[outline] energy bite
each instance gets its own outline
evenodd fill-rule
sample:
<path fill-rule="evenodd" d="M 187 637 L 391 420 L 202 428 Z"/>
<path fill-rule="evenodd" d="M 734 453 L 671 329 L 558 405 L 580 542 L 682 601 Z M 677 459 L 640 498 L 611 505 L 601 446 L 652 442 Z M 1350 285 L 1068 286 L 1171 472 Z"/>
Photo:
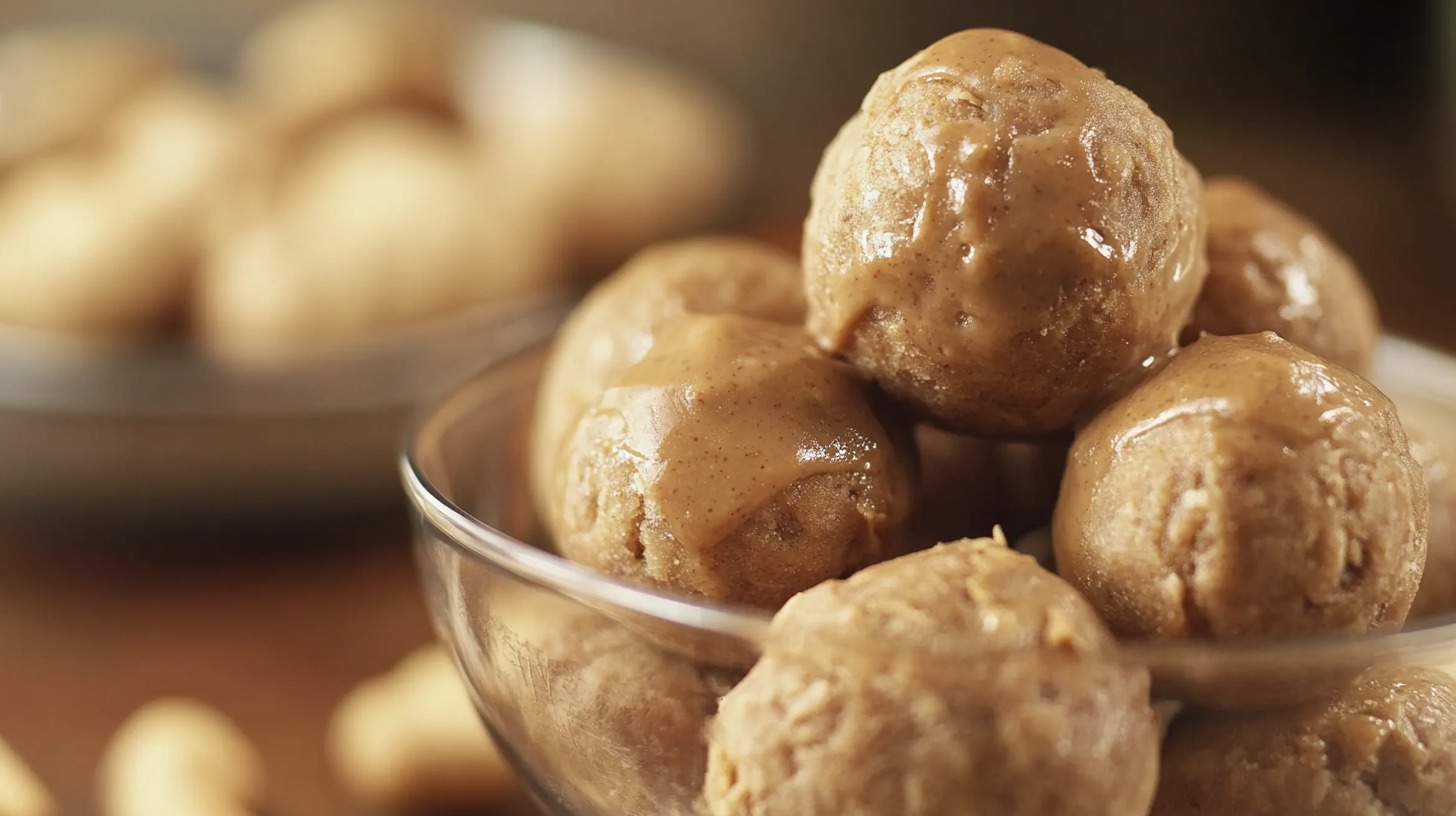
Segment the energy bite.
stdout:
<path fill-rule="evenodd" d="M 536 213 L 516 209 L 493 180 L 492 170 L 468 135 L 431 119 L 396 111 L 361 114 L 319 133 L 306 148 L 281 156 L 278 181 L 254 192 L 266 206 L 234 216 L 237 222 L 213 237 L 195 288 L 195 321 L 200 340 L 215 352 L 241 359 L 295 355 L 301 345 L 344 341 L 438 316 L 473 305 L 514 297 L 553 281 L 557 262 L 550 239 L 554 225 Z"/>
<path fill-rule="evenodd" d="M 52 151 L 9 170 L 0 184 L 0 322 L 39 330 L 117 339 L 149 336 L 182 309 L 200 248 L 195 213 L 206 204 L 247 140 L 244 130 L 216 90 L 180 79 L 153 77 L 95 127 L 85 148 Z"/>
<path fill-rule="evenodd" d="M 523 732 L 517 748 L 528 751 L 522 758 L 536 768 L 552 793 L 584 812 L 635 814 L 665 813 L 669 803 L 693 801 L 704 779 L 707 751 L 703 729 L 732 679 L 703 669 L 647 643 L 609 620 L 590 614 L 562 609 L 547 618 L 552 626 L 531 628 L 522 621 L 489 629 L 492 659 L 504 664 L 488 675 L 508 685 L 492 692 L 511 704 L 505 728 Z"/>
<path fill-rule="evenodd" d="M 797 259 L 770 245 L 743 238 L 712 236 L 665 242 L 641 251 L 585 298 L 559 332 L 543 370 L 531 432 L 530 468 L 533 492 L 541 515 L 549 521 L 555 514 L 549 504 L 560 446 L 572 431 L 584 408 L 648 353 L 661 326 L 680 315 L 734 313 L 785 324 L 801 323 L 804 313 L 802 280 Z"/>
<path fill-rule="evenodd" d="M 1421 467 L 1428 497 L 1427 556 L 1420 585 L 1409 615 L 1410 620 L 1456 612 L 1456 472 L 1450 445 L 1434 426 L 1428 427 L 1419 420 L 1420 414 L 1406 411 L 1403 416 L 1412 454 Z"/>
<path fill-rule="evenodd" d="M 310 0 L 274 17 L 248 40 L 239 59 L 241 88 L 252 106 L 277 129 L 296 132 L 365 107 L 405 105 L 455 116 L 457 72 L 471 21 L 441 3 L 412 0 Z"/>
<path fill-rule="evenodd" d="M 1310 352 L 1363 374 L 1369 371 L 1381 327 L 1374 299 L 1351 259 L 1314 224 L 1245 179 L 1222 177 L 1206 181 L 1208 276 L 1184 335 L 1189 343 L 1203 332 L 1219 335 L 1236 335 L 1272 331 Z"/>
<path fill-rule="evenodd" d="M 176 71 L 172 55 L 155 43 L 123 32 L 81 27 L 18 29 L 0 38 L 0 110 L 4 111 L 5 126 L 0 129 L 0 170 L 59 148 L 69 148 L 93 138 L 108 119 L 150 84 Z"/>
<path fill-rule="evenodd" d="M 944 38 L 879 78 L 854 116 L 827 149 L 814 181 L 803 246 L 810 331 L 825 349 L 844 355 L 893 395 L 944 428 L 989 436 L 1037 436 L 1068 428 L 1124 378 L 1174 349 L 1204 280 L 1202 182 L 1177 150 L 1170 130 L 1137 96 L 1055 48 L 1011 32 L 975 28 Z"/>
<path fill-rule="evenodd" d="M 1456 812 L 1456 688 L 1447 674 L 1431 669 L 1395 666 L 1372 669 L 1331 699 L 1286 711 L 1236 715 L 1223 712 L 1185 713 L 1173 722 L 1163 748 L 1161 778 L 1152 816 L 1207 816 L 1211 814 L 1249 816 L 1443 816 Z"/>
<path fill-rule="evenodd" d="M 1118 635 L 1141 638 L 1239 638 L 1371 630 L 1403 623 L 1419 584 L 1426 555 L 1427 497 L 1421 474 L 1391 401 L 1359 375 L 1323 360 L 1270 333 L 1233 337 L 1204 336 L 1082 430 L 1074 441 L 1053 521 L 1053 540 L 1059 573 L 1083 592 Z"/>
<path fill-rule="evenodd" d="M 909 512 L 911 476 L 893 438 L 847 365 L 821 355 L 800 329 L 734 315 L 688 315 L 664 326 L 648 354 L 588 407 L 560 455 L 557 543 L 562 555 L 605 572 L 699 596 L 775 609 L 797 592 L 898 553 L 902 524 Z"/>
<path fill-rule="evenodd" d="M 1089 605 L 1071 587 L 998 539 L 962 540 L 870 567 L 847 580 L 828 582 L 795 597 L 775 617 L 764 657 L 722 701 L 710 729 L 705 805 L 712 816 L 943 816 L 995 814 L 999 816 L 1125 816 L 1146 811 L 1156 784 L 1160 723 L 1149 702 L 1148 674 L 1110 659 L 1113 640 Z"/>

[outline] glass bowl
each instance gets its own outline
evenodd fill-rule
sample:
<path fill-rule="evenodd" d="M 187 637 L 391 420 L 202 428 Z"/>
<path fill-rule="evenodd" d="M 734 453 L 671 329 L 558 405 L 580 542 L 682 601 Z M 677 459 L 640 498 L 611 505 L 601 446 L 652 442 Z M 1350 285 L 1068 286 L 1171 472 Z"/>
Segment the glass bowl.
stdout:
<path fill-rule="evenodd" d="M 703 735 L 719 699 L 750 667 L 769 637 L 768 616 L 763 612 L 666 594 L 598 574 L 551 553 L 534 516 L 524 469 L 525 436 L 545 344 L 500 361 L 421 413 L 408 438 L 402 467 L 405 490 L 413 508 L 415 551 L 435 627 L 451 651 L 488 728 L 535 795 L 553 815 L 694 814 L 706 757 Z M 1255 711 L 1313 700 L 1376 663 L 1410 663 L 1444 668 L 1456 663 L 1456 620 L 1432 619 L 1413 623 L 1404 632 L 1232 644 L 1124 642 L 1105 660 L 1149 669 L 1153 694 L 1165 712 L 1184 704 Z M 1398 338 L 1386 338 L 1377 357 L 1375 380 L 1406 411 L 1431 412 L 1456 424 L 1456 359 Z M 965 655 L 865 642 L 862 654 L 904 666 L 965 666 Z M 1016 677 L 1026 655 L 983 656 Z"/>
<path fill-rule="evenodd" d="M 493 360 L 539 342 L 556 328 L 570 301 L 559 293 L 504 302 L 262 365 L 219 359 L 186 345 L 119 347 L 0 326 L 0 491 L 0 517 L 22 523 L 155 531 L 207 522 L 252 525 L 400 507 L 394 464 L 401 434 L 412 408 Z"/>

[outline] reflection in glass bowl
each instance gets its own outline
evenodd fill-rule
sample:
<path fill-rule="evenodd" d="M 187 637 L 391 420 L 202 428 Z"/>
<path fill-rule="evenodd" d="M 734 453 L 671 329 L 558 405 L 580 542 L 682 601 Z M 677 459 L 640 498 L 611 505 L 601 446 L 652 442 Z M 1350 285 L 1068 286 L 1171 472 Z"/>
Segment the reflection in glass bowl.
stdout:
<path fill-rule="evenodd" d="M 415 549 L 436 629 L 450 647 L 488 728 L 552 814 L 611 816 L 622 813 L 693 814 L 707 750 L 702 736 L 716 700 L 750 665 L 769 637 L 766 613 L 661 593 L 598 574 L 550 553 L 527 496 L 524 438 L 544 349 L 540 347 L 499 362 L 427 409 L 409 434 L 402 475 L 415 515 Z M 1183 702 L 1228 709 L 1268 709 L 1316 699 L 1378 662 L 1456 667 L 1456 622 L 1443 618 L 1412 623 L 1405 632 L 1265 642 L 1124 644 L 1107 660 L 1146 666 L 1164 710 Z M 1440 411 L 1456 423 L 1456 360 L 1403 340 L 1387 338 L 1378 352 L 1374 379 L 1404 410 Z M 865 641 L 863 651 L 916 665 L 941 665 L 967 656 Z M 1017 656 L 997 655 L 995 659 L 1015 664 Z"/>

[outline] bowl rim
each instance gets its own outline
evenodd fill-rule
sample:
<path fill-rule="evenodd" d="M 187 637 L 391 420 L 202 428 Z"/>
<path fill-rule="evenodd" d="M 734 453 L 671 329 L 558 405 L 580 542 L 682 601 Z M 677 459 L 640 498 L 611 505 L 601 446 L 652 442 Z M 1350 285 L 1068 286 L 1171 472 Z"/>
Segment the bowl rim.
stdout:
<path fill-rule="evenodd" d="M 405 493 L 413 510 L 459 553 L 519 580 L 606 613 L 642 615 L 672 625 L 763 644 L 769 636 L 772 615 L 765 610 L 673 593 L 606 574 L 537 547 L 471 515 L 431 480 L 419 458 L 425 434 L 454 402 L 483 387 L 476 404 L 507 397 L 522 384 L 500 378 L 531 357 L 545 352 L 548 340 L 503 357 L 416 410 L 407 425 L 399 465 Z M 1273 665 L 1286 666 L 1295 658 L 1313 665 L 1346 665 L 1392 657 L 1409 658 L 1441 652 L 1456 663 L 1456 613 L 1413 621 L 1400 630 L 1219 641 L 1199 640 L 1142 641 L 1118 638 L 1116 650 L 1130 661 L 1185 671 L 1225 671 Z M 1376 356 L 1377 385 L 1399 379 L 1401 392 L 1420 399 L 1447 403 L 1456 413 L 1456 357 L 1411 340 L 1389 335 L 1382 337 Z M 1420 373 L 1395 374 L 1410 366 Z"/>
<path fill-rule="evenodd" d="M 562 319 L 576 298 L 575 290 L 560 287 L 506 296 L 440 315 L 350 338 L 329 339 L 296 351 L 255 357 L 231 355 L 194 342 L 120 342 L 66 335 L 0 324 L 0 411 L 139 418 L 171 418 L 181 416 L 291 416 L 379 410 L 412 410 L 421 397 L 433 397 L 464 373 L 479 368 L 481 348 L 492 358 L 532 343 Z"/>

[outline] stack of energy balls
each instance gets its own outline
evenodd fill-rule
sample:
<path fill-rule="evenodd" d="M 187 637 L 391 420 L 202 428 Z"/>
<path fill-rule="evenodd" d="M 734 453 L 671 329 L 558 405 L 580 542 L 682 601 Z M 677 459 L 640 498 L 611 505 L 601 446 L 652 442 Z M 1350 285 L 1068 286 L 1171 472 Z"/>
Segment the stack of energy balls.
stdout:
<path fill-rule="evenodd" d="M 1421 583 L 1427 561 L 1447 572 L 1453 539 L 1445 521 L 1431 530 L 1426 474 L 1446 474 L 1444 454 L 1432 448 L 1417 459 L 1393 403 L 1366 379 L 1380 327 L 1372 298 L 1349 259 L 1311 223 L 1242 179 L 1204 179 L 1176 148 L 1171 130 L 1136 95 L 1065 53 L 1012 32 L 973 29 L 943 39 L 882 76 L 827 149 L 814 182 L 801 263 L 769 247 L 728 237 L 691 240 L 647 250 L 587 297 L 561 334 L 543 376 L 532 443 L 534 496 L 562 556 L 661 589 L 775 612 L 765 653 L 721 701 L 707 733 L 681 731 L 682 786 L 701 786 L 701 805 L 714 816 L 828 815 L 1445 814 L 1456 812 L 1456 684 L 1442 672 L 1380 667 L 1304 708 L 1233 716 L 1190 710 L 1173 721 L 1165 740 L 1144 669 L 1120 658 L 1117 639 L 1235 641 L 1398 629 L 1416 602 L 1428 613 L 1456 607 L 1447 577 Z M 1050 523 L 1050 550 L 1034 558 L 1010 546 L 996 523 L 1016 534 Z"/>

